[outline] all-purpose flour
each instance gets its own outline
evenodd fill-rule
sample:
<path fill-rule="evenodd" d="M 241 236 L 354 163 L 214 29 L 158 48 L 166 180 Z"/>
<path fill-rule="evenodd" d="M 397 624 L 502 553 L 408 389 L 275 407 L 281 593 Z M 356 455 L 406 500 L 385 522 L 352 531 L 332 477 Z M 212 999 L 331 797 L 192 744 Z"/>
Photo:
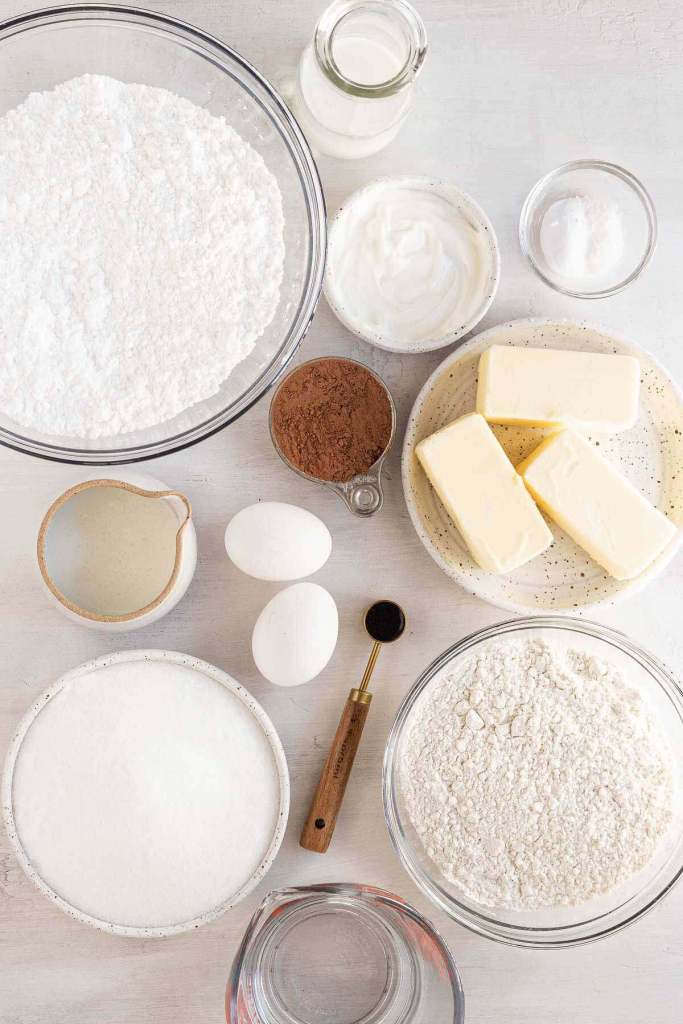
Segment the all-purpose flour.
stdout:
<path fill-rule="evenodd" d="M 45 882 L 71 905 L 99 919 L 122 926 L 162 927 L 186 922 L 213 909 L 236 893 L 264 860 L 274 835 L 280 806 L 280 787 L 274 753 L 260 724 L 242 702 L 219 683 L 190 668 L 167 662 L 137 662 L 118 663 L 75 678 L 53 697 L 38 714 L 25 735 L 14 767 L 12 799 L 17 835 L 31 863 Z"/>
<path fill-rule="evenodd" d="M 51 434 L 94 439 L 157 425 L 216 393 L 229 374 L 250 352 L 273 317 L 278 303 L 284 257 L 282 200 L 278 184 L 259 154 L 222 119 L 163 89 L 124 84 L 106 77 L 88 75 L 68 81 L 49 92 L 35 93 L 0 121 L 0 410 L 20 425 Z"/>
<path fill-rule="evenodd" d="M 534 908 L 578 904 L 615 887 L 649 862 L 672 819 L 672 780 L 668 752 L 641 697 L 627 686 L 613 666 L 576 651 L 560 652 L 541 640 L 492 645 L 474 657 L 459 675 L 445 675 L 431 684 L 415 708 L 404 744 L 402 780 L 409 816 L 428 854 L 447 877 L 472 898 L 491 907 Z"/>

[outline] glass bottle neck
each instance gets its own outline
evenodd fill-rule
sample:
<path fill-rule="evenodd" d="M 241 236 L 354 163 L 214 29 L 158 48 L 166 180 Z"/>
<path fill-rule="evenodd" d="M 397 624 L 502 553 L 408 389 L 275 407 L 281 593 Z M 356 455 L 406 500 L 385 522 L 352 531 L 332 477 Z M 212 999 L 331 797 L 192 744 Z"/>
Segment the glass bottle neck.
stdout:
<path fill-rule="evenodd" d="M 412 83 L 420 70 L 426 53 L 427 41 L 423 22 L 408 0 L 334 0 L 321 17 L 315 31 L 313 46 L 316 59 L 322 72 L 336 87 L 354 97 L 379 98 L 393 95 Z"/>

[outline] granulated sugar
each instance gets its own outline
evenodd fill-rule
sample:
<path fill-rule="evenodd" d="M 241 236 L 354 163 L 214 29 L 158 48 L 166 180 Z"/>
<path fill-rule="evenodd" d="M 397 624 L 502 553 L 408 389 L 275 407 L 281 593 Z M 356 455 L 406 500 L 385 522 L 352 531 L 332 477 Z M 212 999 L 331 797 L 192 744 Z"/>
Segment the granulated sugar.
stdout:
<path fill-rule="evenodd" d="M 671 822 L 673 787 L 668 751 L 640 695 L 628 687 L 613 666 L 577 651 L 560 652 L 545 642 L 536 640 L 493 645 L 472 659 L 461 672 L 436 679 L 417 703 L 405 742 L 401 777 L 409 816 L 427 852 L 446 877 L 476 901 L 492 907 L 536 908 L 578 904 L 610 890 L 644 866 L 651 858 Z"/>
<path fill-rule="evenodd" d="M 50 434 L 94 438 L 151 427 L 214 395 L 237 364 L 247 357 L 277 311 L 284 256 L 282 199 L 277 182 L 259 154 L 222 119 L 163 89 L 125 84 L 107 77 L 88 75 L 65 82 L 50 92 L 34 93 L 0 121 L 0 410 L 21 425 Z"/>
<path fill-rule="evenodd" d="M 111 665 L 73 679 L 41 709 L 23 739 L 14 769 L 12 799 L 17 834 L 27 856 L 43 880 L 72 906 L 98 919 L 118 925 L 151 928 L 184 923 L 217 907 L 236 893 L 263 862 L 275 833 L 280 803 L 280 788 L 274 753 L 260 724 L 237 697 L 203 673 L 172 663 L 138 661 Z"/>

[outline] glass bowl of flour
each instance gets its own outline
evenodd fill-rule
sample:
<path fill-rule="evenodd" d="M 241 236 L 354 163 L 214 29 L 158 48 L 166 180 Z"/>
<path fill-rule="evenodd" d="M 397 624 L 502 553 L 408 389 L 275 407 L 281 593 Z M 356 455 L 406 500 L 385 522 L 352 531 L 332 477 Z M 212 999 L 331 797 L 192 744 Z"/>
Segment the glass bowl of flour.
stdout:
<path fill-rule="evenodd" d="M 325 204 L 315 165 L 298 125 L 267 81 L 236 52 L 199 30 L 162 14 L 88 4 L 18 16 L 0 24 L 0 340 L 0 443 L 43 458 L 83 464 L 115 464 L 156 457 L 196 443 L 241 416 L 277 380 L 309 327 L 320 294 L 325 254 Z"/>
<path fill-rule="evenodd" d="M 477 632 L 450 647 L 425 670 L 402 703 L 387 744 L 384 769 L 384 807 L 391 838 L 404 867 L 431 900 L 459 923 L 489 938 L 521 946 L 560 949 L 604 937 L 637 920 L 665 896 L 683 871 L 683 690 L 667 669 L 624 635 L 600 625 L 567 617 L 533 617 L 508 621 Z"/>

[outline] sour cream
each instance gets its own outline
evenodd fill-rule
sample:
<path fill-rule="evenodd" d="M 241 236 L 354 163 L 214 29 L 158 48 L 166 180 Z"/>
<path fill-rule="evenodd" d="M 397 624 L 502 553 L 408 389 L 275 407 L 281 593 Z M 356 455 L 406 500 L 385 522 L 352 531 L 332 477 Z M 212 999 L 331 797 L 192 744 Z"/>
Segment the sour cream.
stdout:
<path fill-rule="evenodd" d="M 336 216 L 330 228 L 325 293 L 334 311 L 351 330 L 380 347 L 398 351 L 425 351 L 450 343 L 470 330 L 484 315 L 493 298 L 498 279 L 499 261 L 494 231 L 484 213 L 469 197 L 447 184 L 435 184 L 428 179 L 381 179 L 354 194 Z"/>

